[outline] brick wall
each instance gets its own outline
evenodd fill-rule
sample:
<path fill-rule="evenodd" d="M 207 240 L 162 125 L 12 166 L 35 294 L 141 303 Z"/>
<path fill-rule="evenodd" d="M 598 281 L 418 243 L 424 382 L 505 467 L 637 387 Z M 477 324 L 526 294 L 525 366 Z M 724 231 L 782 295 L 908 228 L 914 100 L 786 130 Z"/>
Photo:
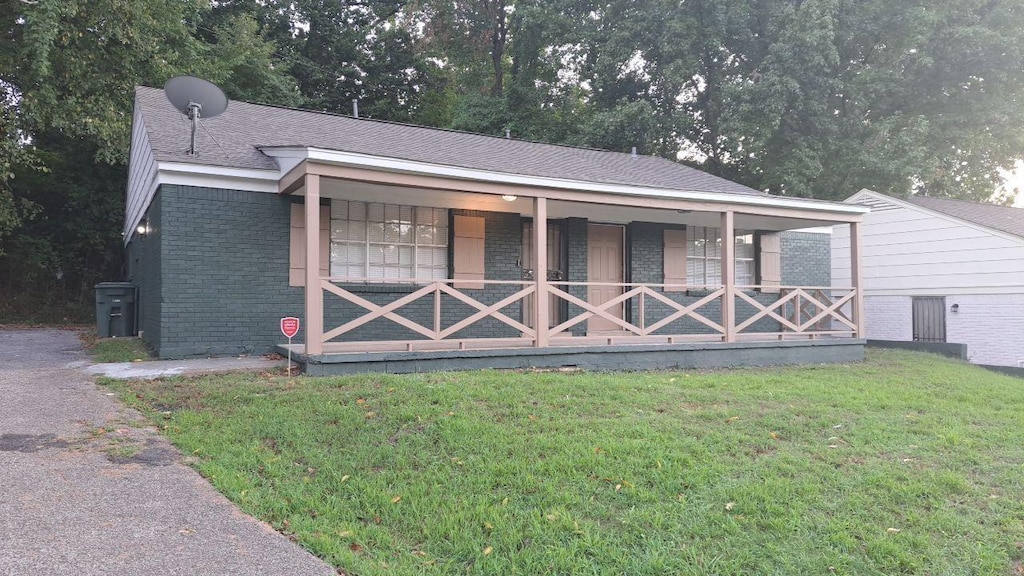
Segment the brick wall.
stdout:
<path fill-rule="evenodd" d="M 831 234 L 822 233 L 786 231 L 781 233 L 781 281 L 783 285 L 798 286 L 815 286 L 824 287 L 831 286 Z"/>
<path fill-rule="evenodd" d="M 302 199 L 232 190 L 162 185 L 148 213 L 152 231 L 146 238 L 133 240 L 129 247 L 131 280 L 140 287 L 140 329 L 162 358 L 264 353 L 281 341 L 277 318 L 287 315 L 304 317 L 303 288 L 288 286 L 290 203 Z M 521 218 L 517 214 L 455 211 L 451 213 L 484 216 L 486 237 L 485 274 L 489 280 L 520 280 Z M 783 238 L 783 282 L 799 278 L 827 281 L 829 248 L 820 244 L 821 234 Z M 631 246 L 628 272 L 633 282 L 662 282 L 662 225 L 637 223 L 630 227 Z M 572 217 L 566 221 L 567 281 L 587 281 L 587 220 Z M 376 320 L 341 337 L 345 340 L 392 340 L 421 339 L 419 335 L 388 320 Z M 325 299 L 325 326 L 328 330 L 365 313 L 364 309 L 328 294 Z M 489 317 L 457 333 L 456 338 L 516 337 L 519 331 Z M 416 289 L 408 286 L 348 286 L 344 287 L 375 304 L 386 304 Z M 434 300 L 432 294 L 401 308 L 401 315 L 432 328 Z M 442 298 L 442 326 L 450 326 L 476 310 L 448 296 Z M 469 295 L 488 305 L 519 290 L 517 284 L 466 291 Z M 709 332 L 708 328 L 690 319 L 665 328 L 664 332 Z M 716 302 L 702 308 L 701 312 L 716 322 L 721 315 Z M 519 302 L 501 310 L 516 320 L 523 316 Z M 752 330 L 777 331 L 776 323 L 762 320 Z M 748 317 L 753 309 L 741 303 L 737 305 L 737 320 Z M 674 294 L 679 302 L 694 302 L 699 294 Z M 567 291 L 585 300 L 586 287 L 572 287 Z M 826 255 L 822 270 L 813 269 L 819 253 Z M 657 305 L 649 302 L 648 318 L 657 318 Z M 577 336 L 586 333 L 585 322 L 571 329 Z M 577 306 L 569 306 L 570 317 L 581 313 Z M 792 253 L 814 249 L 813 256 Z M 767 303 L 774 297 L 758 296 Z"/>
<path fill-rule="evenodd" d="M 162 358 L 265 353 L 282 340 L 277 323 L 280 316 L 293 315 L 304 319 L 304 288 L 288 286 L 290 203 L 302 199 L 233 190 L 164 185 L 151 209 L 154 226 L 163 214 L 163 225 L 133 252 L 133 280 L 142 287 L 143 325 L 146 338 Z M 487 233 L 485 266 L 487 279 L 518 280 L 522 274 L 516 263 L 520 253 L 520 217 L 515 214 L 452 211 L 456 213 L 484 216 Z M 388 320 L 376 320 L 344 335 L 337 340 L 390 340 L 421 339 L 420 335 Z M 329 293 L 325 298 L 325 328 L 329 330 L 367 311 Z M 350 286 L 344 287 L 375 304 L 386 304 L 419 288 L 406 286 Z M 518 337 L 518 331 L 490 317 L 460 331 L 455 338 Z M 401 314 L 428 327 L 433 327 L 434 301 L 432 294 L 401 308 Z M 442 326 L 450 326 L 476 310 L 446 295 L 442 299 Z M 494 303 L 519 289 L 511 284 L 466 292 L 486 304 Z M 522 311 L 518 302 L 503 309 L 505 314 L 518 320 Z"/>
<path fill-rule="evenodd" d="M 162 195 L 157 192 L 145 217 L 148 223 L 149 231 L 144 237 L 135 233 L 127 246 L 128 266 L 128 281 L 133 282 L 138 289 L 137 327 L 146 343 L 155 350 L 159 348 L 161 331 L 161 297 L 160 293 L 161 273 L 161 242 L 162 228 L 161 211 Z"/>
<path fill-rule="evenodd" d="M 973 363 L 998 366 L 1019 367 L 1024 358 L 1024 293 L 1016 294 L 946 296 L 947 341 L 967 344 L 969 360 Z M 959 305 L 957 313 L 949 311 L 954 302 Z"/>
<path fill-rule="evenodd" d="M 913 340 L 912 329 L 912 301 L 910 296 L 865 296 L 865 314 L 866 334 L 868 338 L 879 340 L 894 340 L 909 341 Z"/>

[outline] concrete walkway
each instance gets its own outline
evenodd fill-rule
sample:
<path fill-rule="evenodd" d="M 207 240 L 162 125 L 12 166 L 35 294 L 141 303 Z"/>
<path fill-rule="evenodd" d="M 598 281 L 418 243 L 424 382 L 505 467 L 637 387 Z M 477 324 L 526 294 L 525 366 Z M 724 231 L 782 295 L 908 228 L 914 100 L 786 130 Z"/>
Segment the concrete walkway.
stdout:
<path fill-rule="evenodd" d="M 0 330 L 0 575 L 106 575 L 110 574 L 183 575 L 330 575 L 334 570 L 261 522 L 242 513 L 181 460 L 183 456 L 135 413 L 124 408 L 109 392 L 96 386 L 84 369 L 88 362 L 75 332 L 54 330 Z"/>
<path fill-rule="evenodd" d="M 288 360 L 274 360 L 261 357 L 230 357 L 226 358 L 191 359 L 187 360 L 165 360 L 95 364 L 85 369 L 88 374 L 121 379 L 152 379 L 170 376 L 207 374 L 240 371 L 254 371 L 284 368 Z"/>

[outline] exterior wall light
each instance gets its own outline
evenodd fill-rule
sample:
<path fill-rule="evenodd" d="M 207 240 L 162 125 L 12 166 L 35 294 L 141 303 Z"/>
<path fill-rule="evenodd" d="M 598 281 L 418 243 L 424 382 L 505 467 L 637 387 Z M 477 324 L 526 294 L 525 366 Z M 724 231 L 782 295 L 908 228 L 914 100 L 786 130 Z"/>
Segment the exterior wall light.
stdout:
<path fill-rule="evenodd" d="M 951 310 L 954 314 L 955 313 L 959 312 L 959 305 L 958 303 L 954 303 L 953 305 L 952 303 Z"/>
<path fill-rule="evenodd" d="M 140 236 L 144 237 L 148 235 L 149 229 L 148 220 L 144 218 L 139 222 L 136 231 Z"/>

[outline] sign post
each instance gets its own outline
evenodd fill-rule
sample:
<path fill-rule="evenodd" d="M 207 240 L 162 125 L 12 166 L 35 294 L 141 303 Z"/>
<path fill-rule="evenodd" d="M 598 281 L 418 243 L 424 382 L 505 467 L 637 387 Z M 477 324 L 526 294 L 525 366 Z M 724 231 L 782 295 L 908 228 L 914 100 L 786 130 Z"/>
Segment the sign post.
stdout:
<path fill-rule="evenodd" d="M 300 325 L 300 320 L 296 317 L 284 317 L 280 319 L 280 327 L 281 331 L 288 339 L 288 361 L 287 368 L 289 377 L 291 374 L 291 350 L 292 338 L 298 333 Z"/>

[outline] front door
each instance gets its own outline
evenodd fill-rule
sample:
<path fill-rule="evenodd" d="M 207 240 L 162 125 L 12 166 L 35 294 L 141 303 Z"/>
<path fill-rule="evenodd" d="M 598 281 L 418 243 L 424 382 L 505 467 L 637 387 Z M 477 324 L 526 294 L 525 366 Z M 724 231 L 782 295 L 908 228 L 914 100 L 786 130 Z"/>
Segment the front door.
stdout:
<path fill-rule="evenodd" d="M 547 277 L 548 281 L 562 281 L 565 276 L 565 268 L 562 255 L 565 249 L 561 223 L 549 221 L 547 235 L 547 258 L 548 264 Z M 537 273 L 533 264 L 533 221 L 524 221 L 522 227 L 522 245 L 520 262 L 524 273 L 523 279 L 533 279 Z M 549 295 L 549 327 L 554 327 L 564 321 L 562 312 L 563 308 L 561 299 L 554 295 Z M 534 295 L 523 299 L 523 324 L 533 328 L 535 321 L 535 308 Z M 562 290 L 565 286 L 555 285 Z"/>
<path fill-rule="evenodd" d="M 591 224 L 588 227 L 588 282 L 601 284 L 588 286 L 588 303 L 597 305 L 607 302 L 623 294 L 624 271 L 623 244 L 624 230 L 623 226 Z M 598 317 L 593 317 L 588 320 L 588 332 L 619 331 L 621 327 L 608 320 Z M 618 318 L 623 318 L 623 308 L 621 304 L 607 309 L 609 313 Z"/>

